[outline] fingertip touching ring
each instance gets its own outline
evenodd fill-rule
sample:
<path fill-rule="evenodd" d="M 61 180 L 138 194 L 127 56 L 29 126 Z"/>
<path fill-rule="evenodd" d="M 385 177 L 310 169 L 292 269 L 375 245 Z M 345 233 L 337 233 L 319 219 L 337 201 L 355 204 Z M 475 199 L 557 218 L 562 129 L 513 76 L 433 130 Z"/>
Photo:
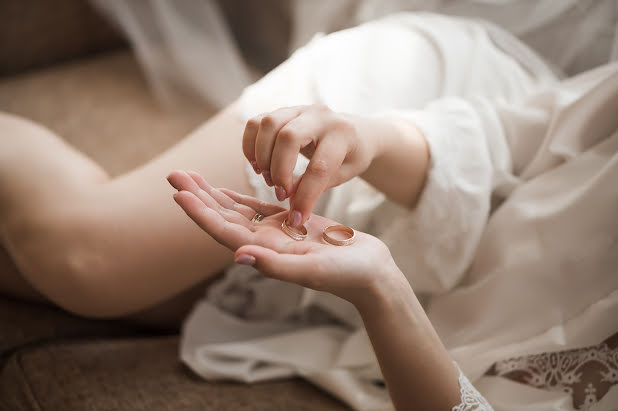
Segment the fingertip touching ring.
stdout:
<path fill-rule="evenodd" d="M 286 234 L 293 239 L 297 241 L 303 241 L 307 236 L 307 228 L 303 225 L 296 229 L 289 226 L 286 219 L 282 222 L 281 226 L 281 230 Z"/>

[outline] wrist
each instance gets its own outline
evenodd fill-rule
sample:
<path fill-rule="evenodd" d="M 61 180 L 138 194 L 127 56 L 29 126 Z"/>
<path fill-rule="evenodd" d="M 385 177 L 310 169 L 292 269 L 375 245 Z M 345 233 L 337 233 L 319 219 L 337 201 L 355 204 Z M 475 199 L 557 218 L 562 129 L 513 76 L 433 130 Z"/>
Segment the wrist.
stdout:
<path fill-rule="evenodd" d="M 366 118 L 371 125 L 365 128 L 366 139 L 373 140 L 373 148 L 371 162 L 361 177 L 388 196 L 392 200 L 407 207 L 413 207 L 420 196 L 428 173 L 430 162 L 430 153 L 429 146 L 421 130 L 409 120 L 394 116 L 385 116 Z M 403 186 L 401 181 L 407 181 Z"/>
<path fill-rule="evenodd" d="M 380 116 L 354 116 L 353 122 L 354 122 L 360 141 L 362 141 L 368 151 L 371 162 L 381 158 L 396 149 L 402 140 L 402 136 L 407 133 L 400 128 L 403 126 L 410 126 L 403 124 L 397 124 L 388 117 Z"/>
<path fill-rule="evenodd" d="M 408 331 L 417 335 L 425 341 L 429 341 L 436 346 L 441 346 L 442 344 L 415 293 L 404 275 L 393 262 L 393 267 L 387 269 L 380 281 L 376 281 L 373 287 L 365 294 L 363 298 L 353 303 L 360 315 L 366 327 L 385 326 L 396 328 L 405 323 Z"/>
<path fill-rule="evenodd" d="M 373 315 L 384 310 L 390 310 L 394 304 L 407 303 L 412 300 L 416 300 L 416 297 L 410 285 L 404 275 L 391 258 L 388 264 L 383 265 L 381 269 L 371 274 L 372 281 L 368 285 L 364 294 L 357 301 L 352 302 L 363 318 L 369 315 Z"/>

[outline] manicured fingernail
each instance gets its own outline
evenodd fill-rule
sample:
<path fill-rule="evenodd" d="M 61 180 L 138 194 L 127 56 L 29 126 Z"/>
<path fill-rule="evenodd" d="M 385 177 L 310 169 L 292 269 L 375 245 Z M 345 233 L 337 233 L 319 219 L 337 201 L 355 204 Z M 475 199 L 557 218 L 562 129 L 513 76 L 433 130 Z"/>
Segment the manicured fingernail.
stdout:
<path fill-rule="evenodd" d="M 287 197 L 287 193 L 285 189 L 281 186 L 275 185 L 275 190 L 276 196 L 279 201 L 284 201 Z"/>
<path fill-rule="evenodd" d="M 250 163 L 256 174 L 260 174 L 261 172 L 261 171 L 257 165 L 257 163 L 254 159 L 254 161 L 251 161 Z"/>
<path fill-rule="evenodd" d="M 266 170 L 265 169 L 262 173 L 263 176 L 267 185 L 272 187 L 274 185 L 272 180 L 271 178 L 270 171 Z"/>
<path fill-rule="evenodd" d="M 236 257 L 235 262 L 235 263 L 243 265 L 249 265 L 253 266 L 256 262 L 256 258 L 252 256 L 247 254 L 241 254 Z"/>
<path fill-rule="evenodd" d="M 300 212 L 296 210 L 295 210 L 291 213 L 290 217 L 289 222 L 293 227 L 297 227 L 300 226 L 301 222 L 302 216 Z"/>

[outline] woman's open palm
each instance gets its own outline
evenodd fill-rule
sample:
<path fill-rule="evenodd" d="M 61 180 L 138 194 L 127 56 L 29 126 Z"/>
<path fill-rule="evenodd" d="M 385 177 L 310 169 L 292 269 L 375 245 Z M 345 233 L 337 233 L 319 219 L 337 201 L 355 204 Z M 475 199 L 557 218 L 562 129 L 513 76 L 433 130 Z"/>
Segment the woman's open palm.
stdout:
<path fill-rule="evenodd" d="M 295 241 L 281 230 L 281 224 L 288 215 L 288 210 L 277 205 L 263 202 L 250 196 L 243 195 L 230 190 L 213 188 L 198 173 L 175 171 L 167 179 L 179 191 L 174 196 L 176 201 L 194 222 L 221 244 L 236 252 L 237 263 L 253 265 L 265 275 L 318 290 L 330 292 L 348 300 L 354 299 L 360 289 L 372 287 L 375 281 L 379 281 L 381 272 L 392 260 L 386 246 L 376 238 L 357 231 L 355 244 L 347 246 L 335 246 L 322 241 L 323 228 L 336 223 L 331 220 L 314 214 L 305 224 L 308 234 L 304 241 Z M 258 213 L 265 216 L 260 222 L 253 222 L 252 218 Z"/>

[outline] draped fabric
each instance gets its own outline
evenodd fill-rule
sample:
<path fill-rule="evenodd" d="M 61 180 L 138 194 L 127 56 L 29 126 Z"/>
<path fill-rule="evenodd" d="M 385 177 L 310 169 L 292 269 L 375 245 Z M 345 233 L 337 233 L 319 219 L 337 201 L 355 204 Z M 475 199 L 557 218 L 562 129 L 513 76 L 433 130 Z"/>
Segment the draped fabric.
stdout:
<path fill-rule="evenodd" d="M 321 199 L 314 211 L 380 237 L 390 248 L 393 257 L 423 301 L 431 321 L 463 372 L 497 410 L 573 409 L 568 393 L 545 391 L 486 374 L 495 362 L 519 356 L 576 348 L 599 343 L 618 331 L 618 218 L 618 155 L 618 65 L 607 65 L 562 83 L 535 53 L 505 31 L 487 23 L 427 14 L 399 14 L 311 41 L 270 74 L 245 90 L 238 104 L 242 119 L 287 105 L 325 103 L 336 111 L 403 118 L 416 123 L 429 141 L 432 164 L 421 199 L 413 211 L 397 206 L 359 178 L 328 191 Z M 329 391 L 359 411 L 392 408 L 384 387 L 374 383 L 382 376 L 355 308 L 336 297 L 264 278 L 249 267 L 234 266 L 211 289 L 185 322 L 180 357 L 197 373 L 208 379 L 234 379 L 247 382 L 298 375 Z M 272 191 L 247 167 L 249 178 L 261 200 L 275 201 Z M 307 161 L 299 157 L 296 173 L 301 173 Z M 612 409 L 601 403 L 594 410 Z M 615 386 L 605 397 L 616 396 Z"/>
<path fill-rule="evenodd" d="M 292 49 L 302 45 L 312 37 L 315 32 L 327 32 L 364 22 L 396 12 L 405 11 L 428 11 L 448 15 L 479 19 L 493 23 L 513 34 L 542 56 L 557 70 L 572 75 L 618 59 L 618 3 L 613 0 L 459 0 L 324 0 L 311 1 L 296 0 L 294 9 Z"/>

